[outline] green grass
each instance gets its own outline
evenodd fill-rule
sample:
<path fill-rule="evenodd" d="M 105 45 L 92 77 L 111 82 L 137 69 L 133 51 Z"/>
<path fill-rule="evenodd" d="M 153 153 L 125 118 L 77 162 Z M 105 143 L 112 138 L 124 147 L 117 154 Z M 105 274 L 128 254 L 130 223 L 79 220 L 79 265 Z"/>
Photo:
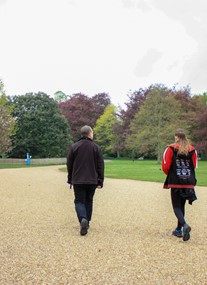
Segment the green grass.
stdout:
<path fill-rule="evenodd" d="M 161 169 L 161 164 L 159 164 L 154 160 L 137 160 L 133 161 L 131 160 L 123 160 L 115 159 L 105 163 L 105 177 L 109 178 L 128 179 L 144 181 L 159 182 L 164 183 L 166 176 Z M 197 170 L 196 168 L 197 186 L 207 186 L 207 161 L 200 161 Z M 66 171 L 65 166 L 59 170 Z"/>
<path fill-rule="evenodd" d="M 111 178 L 126 179 L 138 180 L 143 181 L 160 182 L 164 182 L 166 175 L 162 172 L 161 168 L 161 164 L 159 164 L 154 160 L 134 160 L 136 161 L 128 160 L 115 159 L 105 163 L 105 177 Z M 207 186 L 207 161 L 199 161 L 198 168 L 196 169 L 197 185 L 200 186 Z M 24 167 L 25 168 L 31 167 L 46 166 L 53 165 L 55 164 L 44 165 L 31 165 L 30 166 L 24 165 L 0 165 L 0 168 L 20 168 Z M 66 166 L 59 169 L 66 172 Z"/>
<path fill-rule="evenodd" d="M 26 168 L 37 167 L 48 166 L 57 165 L 55 164 L 32 164 L 28 165 L 24 164 L 0 164 L 0 169 L 4 169 L 17 168 Z"/>
<path fill-rule="evenodd" d="M 200 186 L 207 186 L 207 161 L 199 161 L 198 165 L 198 169 L 197 167 L 196 171 L 197 185 Z"/>
<path fill-rule="evenodd" d="M 105 176 L 111 178 L 131 179 L 135 180 L 150 181 L 161 182 L 164 180 L 165 176 L 162 171 L 161 169 L 161 165 L 156 162 L 157 161 L 151 160 L 136 161 L 128 160 L 113 160 L 110 162 L 106 162 L 105 165 Z"/>
<path fill-rule="evenodd" d="M 144 181 L 160 182 L 164 182 L 166 175 L 163 173 L 161 165 L 156 162 L 158 161 L 152 160 L 135 161 L 129 160 L 113 160 L 110 162 L 105 163 L 105 176 L 109 178 L 130 179 Z M 207 186 L 207 161 L 200 161 L 197 170 L 196 168 L 197 186 Z"/>

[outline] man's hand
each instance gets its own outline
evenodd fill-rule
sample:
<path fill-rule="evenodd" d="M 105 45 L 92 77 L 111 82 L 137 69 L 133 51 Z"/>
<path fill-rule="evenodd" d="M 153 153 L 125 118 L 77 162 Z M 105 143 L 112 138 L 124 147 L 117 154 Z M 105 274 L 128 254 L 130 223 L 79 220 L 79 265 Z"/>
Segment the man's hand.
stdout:
<path fill-rule="evenodd" d="M 97 189 L 101 189 L 102 188 L 99 184 L 97 187 Z"/>

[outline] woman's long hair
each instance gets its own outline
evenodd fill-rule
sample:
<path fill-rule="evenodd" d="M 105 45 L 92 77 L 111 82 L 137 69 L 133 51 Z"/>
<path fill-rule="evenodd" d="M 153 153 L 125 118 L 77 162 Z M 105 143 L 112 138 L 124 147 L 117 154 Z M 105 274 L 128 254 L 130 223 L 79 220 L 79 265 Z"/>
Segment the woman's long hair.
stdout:
<path fill-rule="evenodd" d="M 185 134 L 183 130 L 182 129 L 178 129 L 175 133 L 175 137 L 176 135 L 179 139 L 179 141 L 177 142 L 179 146 L 178 154 L 184 155 L 188 155 L 190 145 L 190 141 L 187 139 Z"/>

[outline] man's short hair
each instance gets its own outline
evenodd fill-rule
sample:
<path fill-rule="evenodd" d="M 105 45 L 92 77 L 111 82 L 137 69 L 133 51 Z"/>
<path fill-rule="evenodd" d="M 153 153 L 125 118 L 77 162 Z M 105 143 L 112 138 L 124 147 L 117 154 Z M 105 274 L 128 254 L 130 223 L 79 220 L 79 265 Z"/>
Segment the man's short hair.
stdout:
<path fill-rule="evenodd" d="M 81 130 L 81 135 L 87 137 L 88 137 L 91 132 L 93 132 L 92 128 L 89 126 L 86 125 L 82 127 Z"/>

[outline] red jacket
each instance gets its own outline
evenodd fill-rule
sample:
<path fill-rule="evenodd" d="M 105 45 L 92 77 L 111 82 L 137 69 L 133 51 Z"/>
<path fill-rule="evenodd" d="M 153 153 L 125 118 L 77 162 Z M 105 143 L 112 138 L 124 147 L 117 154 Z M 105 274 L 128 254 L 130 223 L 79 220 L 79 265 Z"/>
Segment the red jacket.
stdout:
<path fill-rule="evenodd" d="M 165 174 L 168 175 L 170 168 L 172 163 L 173 153 L 172 149 L 169 147 L 167 148 L 166 148 L 163 155 L 162 164 L 162 169 Z M 194 168 L 197 168 L 197 153 L 196 150 L 192 157 Z M 179 145 L 175 143 L 173 144 L 169 145 L 174 148 L 179 149 Z M 189 151 L 195 150 L 196 149 L 192 146 L 190 146 L 189 149 Z"/>

